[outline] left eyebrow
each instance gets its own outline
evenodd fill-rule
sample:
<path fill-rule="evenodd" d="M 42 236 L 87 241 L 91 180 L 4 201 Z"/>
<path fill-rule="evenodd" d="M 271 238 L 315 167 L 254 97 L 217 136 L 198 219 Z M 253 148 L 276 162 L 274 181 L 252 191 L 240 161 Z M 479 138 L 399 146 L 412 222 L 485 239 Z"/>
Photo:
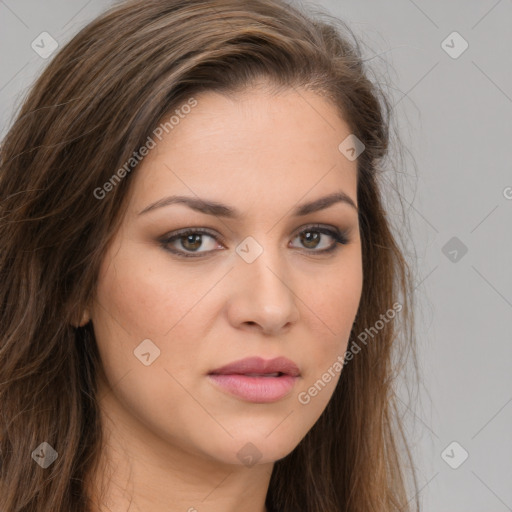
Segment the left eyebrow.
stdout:
<path fill-rule="evenodd" d="M 327 208 L 336 203 L 344 203 L 349 205 L 357 211 L 359 210 L 352 198 L 342 191 L 341 191 L 322 197 L 299 206 L 293 211 L 293 216 L 303 216 Z"/>
<path fill-rule="evenodd" d="M 221 203 L 196 197 L 174 195 L 163 198 L 151 204 L 143 209 L 138 215 L 140 215 L 156 209 L 174 204 L 184 204 L 196 211 L 209 215 L 228 218 L 241 218 L 242 214 L 238 210 Z M 342 191 L 337 192 L 300 205 L 293 210 L 292 215 L 296 217 L 302 216 L 325 209 L 337 203 L 344 203 L 349 205 L 357 211 L 359 210 L 352 198 Z"/>

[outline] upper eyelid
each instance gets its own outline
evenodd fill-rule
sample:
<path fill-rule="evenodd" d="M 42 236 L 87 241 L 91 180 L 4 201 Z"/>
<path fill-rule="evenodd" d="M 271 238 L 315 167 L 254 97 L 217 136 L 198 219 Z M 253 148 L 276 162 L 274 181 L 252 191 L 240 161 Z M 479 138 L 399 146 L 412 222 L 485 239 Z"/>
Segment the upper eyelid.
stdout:
<path fill-rule="evenodd" d="M 165 241 L 176 237 L 183 236 L 188 233 L 197 233 L 210 236 L 222 242 L 225 242 L 225 237 L 219 234 L 215 229 L 201 226 L 196 227 L 191 227 L 183 228 L 169 232 L 162 237 L 161 240 Z M 316 223 L 309 223 L 298 227 L 293 232 L 291 236 L 295 237 L 302 232 L 309 229 L 313 230 L 318 229 L 324 229 L 329 230 L 336 234 L 344 235 L 344 234 L 348 235 L 351 230 L 337 227 L 332 225 Z"/>

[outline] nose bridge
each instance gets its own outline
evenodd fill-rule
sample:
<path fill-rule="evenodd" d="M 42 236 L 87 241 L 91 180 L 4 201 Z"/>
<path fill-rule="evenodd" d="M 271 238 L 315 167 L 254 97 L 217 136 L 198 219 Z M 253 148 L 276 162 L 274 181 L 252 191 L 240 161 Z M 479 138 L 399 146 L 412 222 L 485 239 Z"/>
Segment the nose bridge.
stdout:
<path fill-rule="evenodd" d="M 290 285 L 286 282 L 288 278 L 288 273 L 282 263 L 282 257 L 276 256 L 276 251 L 265 250 L 253 263 L 245 265 L 244 271 L 250 273 L 251 288 L 255 297 L 261 296 L 269 306 L 271 304 L 282 305 L 285 301 L 289 301 L 291 292 Z"/>
<path fill-rule="evenodd" d="M 290 281 L 291 277 L 286 261 L 286 255 L 283 250 L 271 236 L 260 235 L 259 240 L 265 239 L 261 243 L 253 237 L 248 237 L 237 247 L 236 251 L 239 257 L 236 264 L 237 296 L 237 311 L 243 315 L 239 320 L 246 322 L 258 323 L 263 329 L 277 329 L 297 320 L 298 316 L 297 299 L 293 291 L 293 285 Z"/>

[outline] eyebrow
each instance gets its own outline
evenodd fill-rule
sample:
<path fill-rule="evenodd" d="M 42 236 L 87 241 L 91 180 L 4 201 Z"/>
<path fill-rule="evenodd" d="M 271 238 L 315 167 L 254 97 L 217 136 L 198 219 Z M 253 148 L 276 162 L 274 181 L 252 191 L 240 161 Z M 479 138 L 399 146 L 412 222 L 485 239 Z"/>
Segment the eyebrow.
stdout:
<path fill-rule="evenodd" d="M 153 210 L 175 204 L 183 204 L 196 211 L 209 215 L 234 219 L 243 217 L 238 210 L 221 203 L 196 197 L 173 195 L 161 199 L 151 204 L 142 210 L 138 215 L 141 215 Z M 344 203 L 349 205 L 358 211 L 358 208 L 352 198 L 342 191 L 337 192 L 300 205 L 293 210 L 292 215 L 296 217 L 305 215 L 325 209 L 337 203 Z"/>

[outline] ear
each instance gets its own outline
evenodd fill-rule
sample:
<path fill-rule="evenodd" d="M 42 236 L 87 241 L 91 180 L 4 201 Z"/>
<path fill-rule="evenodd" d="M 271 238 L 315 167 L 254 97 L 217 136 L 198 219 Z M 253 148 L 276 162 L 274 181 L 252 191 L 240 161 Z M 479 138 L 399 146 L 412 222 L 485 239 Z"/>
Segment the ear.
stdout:
<path fill-rule="evenodd" d="M 91 320 L 90 313 L 88 308 L 86 308 L 83 312 L 81 318 L 79 322 L 72 322 L 73 327 L 77 328 L 85 325 Z"/>

